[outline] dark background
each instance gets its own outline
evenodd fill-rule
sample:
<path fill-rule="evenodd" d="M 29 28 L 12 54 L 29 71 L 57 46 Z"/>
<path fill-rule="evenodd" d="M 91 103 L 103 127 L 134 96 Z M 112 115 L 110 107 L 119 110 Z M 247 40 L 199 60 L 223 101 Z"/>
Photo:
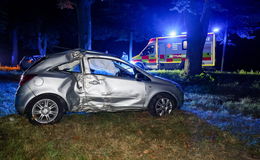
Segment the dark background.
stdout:
<path fill-rule="evenodd" d="M 129 28 L 134 26 L 136 31 L 134 39 L 133 51 L 133 55 L 138 54 L 145 46 L 150 38 L 157 36 L 163 36 L 167 35 L 165 28 L 168 24 L 181 23 L 179 19 L 174 19 L 175 13 L 168 11 L 171 7 L 171 0 L 166 0 L 162 2 L 158 2 L 154 0 L 148 1 L 122 1 L 119 3 L 129 3 L 129 2 L 138 4 L 142 2 L 142 4 L 146 9 L 135 14 L 135 7 L 130 8 L 130 10 L 123 12 L 119 9 L 106 9 L 114 5 L 118 2 L 116 1 L 105 2 L 97 1 L 92 7 L 93 38 L 92 46 L 93 50 L 105 52 L 105 51 L 120 56 L 124 52 L 128 53 L 129 47 L 127 24 L 122 23 L 122 20 L 128 21 L 134 19 L 140 15 L 143 19 L 129 22 Z M 58 36 L 56 44 L 47 49 L 47 54 L 63 51 L 65 49 L 70 49 L 77 48 L 78 44 L 77 27 L 77 21 L 76 10 L 62 9 L 59 8 L 56 0 L 16 0 L 4 1 L 1 2 L 0 10 L 4 10 L 8 14 L 6 20 L 7 24 L 7 28 L 0 33 L 0 63 L 3 65 L 10 65 L 12 46 L 12 40 L 10 34 L 10 29 L 16 25 L 31 30 L 27 26 L 37 24 L 40 18 L 46 30 L 53 30 Z M 260 70 L 259 58 L 260 56 L 260 30 L 256 30 L 250 35 L 257 36 L 253 39 L 241 38 L 234 34 L 229 33 L 229 39 L 235 45 L 229 46 L 228 45 L 225 60 L 225 70 L 232 71 L 240 69 L 249 70 Z M 25 36 L 21 33 L 19 36 L 19 60 L 25 55 L 32 55 L 39 54 L 37 49 L 31 46 L 28 47 Z M 217 58 L 216 63 L 216 68 L 219 69 L 221 61 L 222 49 L 223 45 L 217 42 L 216 53 Z M 150 19 L 161 19 L 160 23 L 156 24 Z M 149 30 L 150 34 L 142 35 L 145 29 Z M 105 32 L 101 32 L 106 28 L 114 28 Z M 121 29 L 125 29 L 125 33 L 121 33 Z M 111 33 L 111 37 L 107 35 Z M 109 17 L 114 17 L 110 19 Z M 18 29 L 18 31 L 23 29 Z M 33 28 L 38 26 L 36 25 Z"/>

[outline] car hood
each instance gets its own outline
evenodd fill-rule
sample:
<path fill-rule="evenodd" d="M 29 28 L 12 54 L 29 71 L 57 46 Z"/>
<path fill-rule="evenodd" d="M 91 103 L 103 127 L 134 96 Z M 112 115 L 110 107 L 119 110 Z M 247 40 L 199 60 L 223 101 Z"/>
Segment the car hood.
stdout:
<path fill-rule="evenodd" d="M 171 80 L 157 76 L 152 76 L 151 78 L 152 82 L 160 83 L 164 84 L 168 84 L 179 85 L 179 84 Z"/>
<path fill-rule="evenodd" d="M 181 85 L 174 81 L 164 78 L 157 76 L 153 76 L 152 81 L 152 82 L 168 85 L 173 85 L 177 88 L 182 92 L 183 92 L 183 90 L 181 86 Z"/>

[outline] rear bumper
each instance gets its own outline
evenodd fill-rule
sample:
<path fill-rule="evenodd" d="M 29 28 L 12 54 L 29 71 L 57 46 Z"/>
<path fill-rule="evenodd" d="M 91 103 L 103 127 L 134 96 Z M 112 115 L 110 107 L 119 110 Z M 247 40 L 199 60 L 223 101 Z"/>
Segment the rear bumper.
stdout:
<path fill-rule="evenodd" d="M 18 113 L 21 114 L 25 114 L 25 111 L 26 107 L 30 101 L 30 100 L 34 98 L 35 96 L 29 87 L 25 84 L 24 86 L 18 88 L 16 94 L 15 103 L 15 107 Z"/>

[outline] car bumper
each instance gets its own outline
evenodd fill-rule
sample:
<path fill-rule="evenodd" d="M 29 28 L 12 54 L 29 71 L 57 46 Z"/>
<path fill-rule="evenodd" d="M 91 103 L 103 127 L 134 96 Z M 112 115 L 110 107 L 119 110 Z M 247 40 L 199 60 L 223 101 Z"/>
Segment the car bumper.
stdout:
<path fill-rule="evenodd" d="M 21 114 L 25 114 L 25 111 L 26 107 L 31 99 L 33 99 L 35 96 L 31 90 L 28 86 L 24 85 L 24 86 L 18 88 L 17 92 L 16 93 L 15 103 L 15 107 L 18 113 Z"/>

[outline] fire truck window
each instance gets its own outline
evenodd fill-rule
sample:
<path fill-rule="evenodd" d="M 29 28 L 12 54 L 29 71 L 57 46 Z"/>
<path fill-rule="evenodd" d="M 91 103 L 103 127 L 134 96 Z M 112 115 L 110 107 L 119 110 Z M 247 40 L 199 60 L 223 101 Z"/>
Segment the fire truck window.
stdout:
<path fill-rule="evenodd" d="M 144 56 L 154 54 L 154 50 L 155 46 L 154 45 L 150 45 L 152 46 L 149 46 L 144 50 L 142 55 Z"/>
<path fill-rule="evenodd" d="M 184 40 L 182 43 L 182 50 L 187 50 L 187 40 Z"/>

